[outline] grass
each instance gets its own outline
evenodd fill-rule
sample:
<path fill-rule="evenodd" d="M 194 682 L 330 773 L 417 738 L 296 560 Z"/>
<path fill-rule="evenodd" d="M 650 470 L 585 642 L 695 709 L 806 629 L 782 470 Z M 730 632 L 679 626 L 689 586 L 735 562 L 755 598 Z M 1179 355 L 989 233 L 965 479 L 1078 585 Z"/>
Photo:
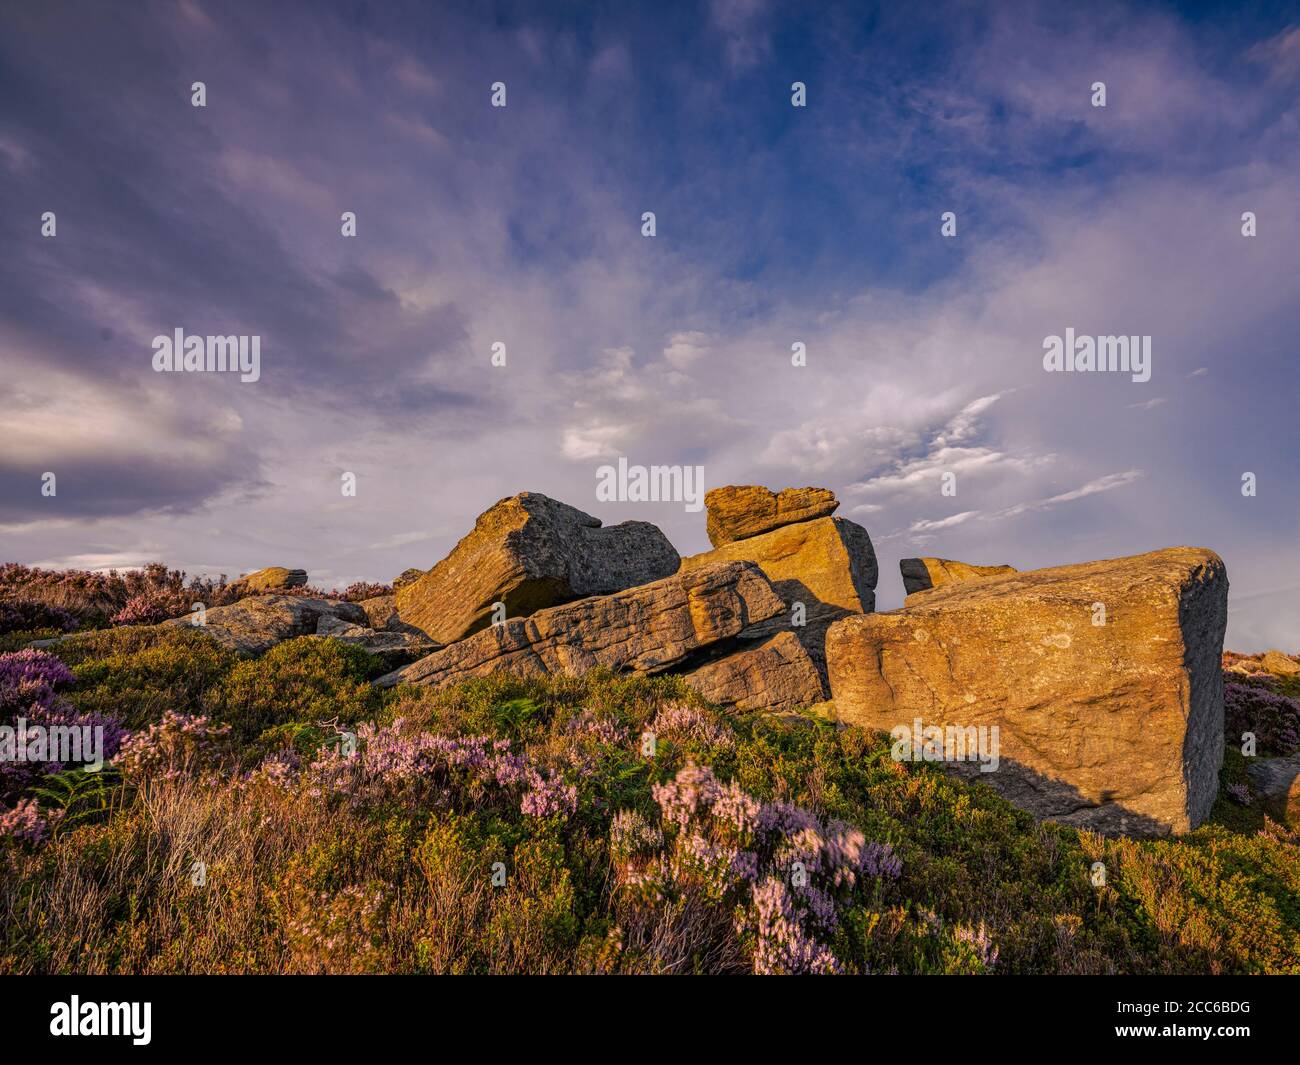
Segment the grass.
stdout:
<path fill-rule="evenodd" d="M 714 710 L 677 679 L 626 679 L 598 672 L 581 679 L 519 680 L 496 675 L 437 693 L 407 687 L 380 694 L 366 684 L 379 666 L 365 653 L 329 640 L 292 640 L 254 661 L 221 651 L 202 633 L 183 629 L 87 632 L 55 648 L 78 676 L 67 695 L 79 708 L 116 713 L 138 729 L 169 711 L 210 716 L 232 728 L 180 771 L 50 782 L 41 803 L 70 811 L 43 846 L 0 839 L 0 973 L 263 973 L 752 972 L 765 934 L 746 886 L 683 862 L 685 836 L 664 819 L 655 792 L 692 763 L 762 802 L 795 804 L 826 825 L 841 820 L 902 860 L 898 877 L 865 877 L 834 896 L 834 920 L 815 935 L 846 973 L 1300 973 L 1300 847 L 1296 836 L 1222 794 L 1209 823 L 1178 840 L 1117 840 L 1033 820 L 981 784 L 967 785 L 929 764 L 893 762 L 886 737 L 813 719 L 735 718 Z M 575 789 L 572 808 L 538 817 L 522 812 L 518 788 L 452 765 L 417 780 L 387 770 L 363 781 L 349 770 L 328 785 L 302 768 L 368 722 L 412 736 L 491 736 L 540 774 Z M 655 851 L 671 868 L 649 893 L 630 889 L 614 818 L 629 810 L 662 836 Z M 653 757 L 643 754 L 643 735 L 666 707 L 680 707 L 683 724 L 657 728 Z M 1243 757 L 1229 747 L 1222 782 L 1247 783 Z M 254 768 L 266 757 L 300 768 L 284 776 Z"/>

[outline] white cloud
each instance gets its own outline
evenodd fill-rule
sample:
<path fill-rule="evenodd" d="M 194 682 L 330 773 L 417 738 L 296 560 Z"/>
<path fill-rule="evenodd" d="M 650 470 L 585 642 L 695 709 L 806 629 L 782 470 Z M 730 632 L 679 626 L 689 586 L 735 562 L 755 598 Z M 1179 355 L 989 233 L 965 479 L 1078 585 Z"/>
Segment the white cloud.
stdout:
<path fill-rule="evenodd" d="M 673 334 L 663 352 L 664 359 L 678 370 L 686 371 L 709 351 L 709 339 L 707 334 L 697 331 L 688 331 Z"/>

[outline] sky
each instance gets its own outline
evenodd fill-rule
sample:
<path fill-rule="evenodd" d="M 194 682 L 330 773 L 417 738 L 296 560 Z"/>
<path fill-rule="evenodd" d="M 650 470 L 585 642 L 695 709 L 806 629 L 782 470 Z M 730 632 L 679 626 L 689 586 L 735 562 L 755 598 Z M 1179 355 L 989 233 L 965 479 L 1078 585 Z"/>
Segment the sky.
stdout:
<path fill-rule="evenodd" d="M 598 467 L 615 463 L 702 466 L 705 485 L 827 486 L 871 536 L 881 563 L 879 609 L 902 605 L 898 558 L 924 554 L 1031 569 L 1189 544 L 1218 550 L 1231 578 L 1228 647 L 1300 649 L 1300 9 L 1295 5 L 782 4 L 748 0 L 671 4 L 244 3 L 201 0 L 113 5 L 19 0 L 0 13 L 0 560 L 56 567 L 127 567 L 159 559 L 191 573 L 236 575 L 268 564 L 301 567 L 323 588 L 434 565 L 496 500 L 529 489 L 613 522 L 654 521 L 684 555 L 708 548 L 703 515 L 678 502 L 598 501 Z M 261 337 L 261 376 L 154 372 L 152 339 L 175 331 Z M 1046 372 L 1044 338 L 1076 334 L 1151 336 L 1151 375 Z M 356 236 L 343 236 L 342 213 L 355 212 Z"/>

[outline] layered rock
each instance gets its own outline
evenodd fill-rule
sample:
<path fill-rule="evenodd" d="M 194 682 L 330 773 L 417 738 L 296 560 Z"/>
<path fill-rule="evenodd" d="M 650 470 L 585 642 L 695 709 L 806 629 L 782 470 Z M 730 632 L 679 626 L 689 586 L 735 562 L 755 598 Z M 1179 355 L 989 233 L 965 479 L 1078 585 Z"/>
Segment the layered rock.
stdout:
<path fill-rule="evenodd" d="M 245 595 L 258 594 L 271 591 L 285 590 L 306 585 L 307 581 L 307 574 L 305 570 L 274 566 L 260 569 L 246 575 L 231 583 L 230 590 L 235 593 Z"/>
<path fill-rule="evenodd" d="M 1188 831 L 1206 818 L 1214 800 L 1223 749 L 1223 683 L 1220 669 L 1228 584 L 1222 560 L 1208 549 L 1173 548 L 1138 556 L 953 583 L 920 595 L 902 611 L 841 619 L 829 629 L 826 646 L 830 685 L 837 713 L 845 721 L 887 731 L 902 725 L 1000 729 L 998 770 L 978 775 L 1014 802 L 1040 816 L 1101 831 L 1145 835 Z"/>
<path fill-rule="evenodd" d="M 637 675 L 664 672 L 683 663 L 703 649 L 737 635 L 749 625 L 780 614 L 785 606 L 756 565 L 742 562 L 725 562 L 698 568 L 628 590 L 540 610 L 525 618 L 515 617 L 441 649 L 402 670 L 385 675 L 375 683 L 387 687 L 403 682 L 440 687 L 500 670 L 520 676 L 559 674 L 578 675 L 598 666 Z"/>
<path fill-rule="evenodd" d="M 237 651 L 254 655 L 262 653 L 279 643 L 296 637 L 316 634 L 322 619 L 327 618 L 364 627 L 368 623 L 365 611 L 358 605 L 338 600 L 271 593 L 247 597 L 234 604 L 208 609 L 204 615 L 204 631 L 225 646 Z M 164 626 L 193 625 L 193 616 L 162 622 Z"/>
<path fill-rule="evenodd" d="M 847 612 L 871 612 L 874 608 L 878 566 L 868 533 L 860 526 L 843 518 L 824 517 L 785 526 L 682 559 L 682 573 L 721 561 L 744 560 L 756 562 L 788 605 L 803 602 L 808 618 Z"/>
<path fill-rule="evenodd" d="M 953 560 L 931 557 L 901 559 L 899 564 L 906 595 L 915 593 L 961 581 L 1008 574 L 1017 572 L 1016 568 L 1006 565 L 981 566 Z"/>
<path fill-rule="evenodd" d="M 739 649 L 703 664 L 683 674 L 685 680 L 712 703 L 738 712 L 789 712 L 821 702 L 825 697 L 823 680 L 813 659 L 794 632 L 787 630 L 761 640 L 749 641 Z"/>
<path fill-rule="evenodd" d="M 783 526 L 829 516 L 839 506 L 834 493 L 824 488 L 788 488 L 776 493 L 763 486 L 746 485 L 715 488 L 706 493 L 707 533 L 710 543 L 716 547 L 769 532 Z"/>
<path fill-rule="evenodd" d="M 456 545 L 450 554 L 421 577 L 396 589 L 397 608 L 402 621 L 419 629 L 438 642 L 448 643 L 468 637 L 494 622 L 493 603 L 504 603 L 506 618 L 519 619 L 541 609 L 584 596 L 609 594 L 669 576 L 678 569 L 679 555 L 659 529 L 650 523 L 633 521 L 603 528 L 599 519 L 537 493 L 525 493 L 499 501 L 477 519 L 474 529 Z"/>

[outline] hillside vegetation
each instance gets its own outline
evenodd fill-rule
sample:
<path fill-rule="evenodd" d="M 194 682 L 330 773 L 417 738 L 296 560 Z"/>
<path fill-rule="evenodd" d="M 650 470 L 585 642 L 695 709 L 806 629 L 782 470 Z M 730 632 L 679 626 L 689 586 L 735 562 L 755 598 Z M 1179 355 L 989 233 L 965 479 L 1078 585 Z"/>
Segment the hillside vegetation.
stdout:
<path fill-rule="evenodd" d="M 0 655 L 0 714 L 105 724 L 115 759 L 99 773 L 6 774 L 0 812 L 0 970 L 7 973 L 682 972 L 1013 973 L 1300 972 L 1300 839 L 1254 803 L 1243 759 L 1230 745 L 1212 821 L 1183 838 L 1132 842 L 1037 822 L 981 785 L 967 786 L 932 765 L 892 761 L 886 737 L 804 715 L 734 717 L 714 710 L 679 680 L 591 675 L 532 682 L 496 676 L 438 692 L 407 687 L 381 693 L 367 683 L 384 668 L 366 652 L 325 638 L 294 639 L 253 660 L 218 647 L 200 629 L 110 629 L 76 634 L 49 649 Z M 1260 714 L 1259 732 L 1284 754 L 1300 717 L 1292 681 L 1234 674 L 1233 728 Z"/>

